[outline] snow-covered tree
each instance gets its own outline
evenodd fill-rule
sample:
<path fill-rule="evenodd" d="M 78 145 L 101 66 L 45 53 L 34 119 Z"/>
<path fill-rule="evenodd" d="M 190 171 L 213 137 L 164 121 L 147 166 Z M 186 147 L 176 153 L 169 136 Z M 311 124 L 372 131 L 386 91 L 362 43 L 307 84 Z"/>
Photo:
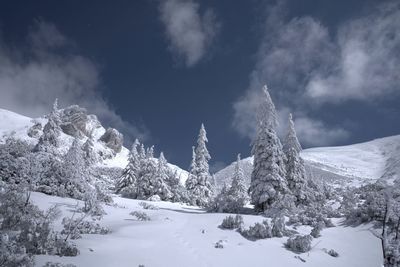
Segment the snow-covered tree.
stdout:
<path fill-rule="evenodd" d="M 197 142 L 197 146 L 193 152 L 194 160 L 192 160 L 191 168 L 189 176 L 186 185 L 190 199 L 192 205 L 207 206 L 210 202 L 213 192 L 212 186 L 210 182 L 211 178 L 209 171 L 209 167 L 208 162 L 211 158 L 206 146 L 206 142 L 208 142 L 206 135 L 206 131 L 202 123 L 200 130 Z"/>
<path fill-rule="evenodd" d="M 238 213 L 240 210 L 246 203 L 248 199 L 247 189 L 244 180 L 244 176 L 243 171 L 240 165 L 240 154 L 238 154 L 232 179 L 231 185 L 228 189 L 225 184 L 220 193 L 215 197 L 214 202 L 212 209 L 216 211 L 221 212 Z"/>
<path fill-rule="evenodd" d="M 142 145 L 139 150 L 140 162 L 140 171 L 139 175 L 137 179 L 137 197 L 135 198 L 142 199 L 148 199 L 156 194 L 155 189 L 155 181 L 154 177 L 156 173 L 157 169 L 157 164 L 156 160 L 152 157 L 153 155 L 153 149 L 149 147 L 146 151 Z"/>
<path fill-rule="evenodd" d="M 234 173 L 234 177 L 233 175 L 231 186 L 228 193 L 229 195 L 235 203 L 234 206 L 236 206 L 235 209 L 239 209 L 245 205 L 247 201 L 248 197 L 247 190 L 244 179 L 244 175 L 243 170 L 240 163 L 241 157 L 240 159 L 240 154 L 237 155 L 237 160 L 235 166 Z"/>
<path fill-rule="evenodd" d="M 88 137 L 84 144 L 83 143 L 82 149 L 84 152 L 84 157 L 85 161 L 87 164 L 89 166 L 97 162 L 98 159 L 94 148 L 94 142 L 92 132 Z"/>
<path fill-rule="evenodd" d="M 140 170 L 140 165 L 141 161 L 138 149 L 139 143 L 138 139 L 136 139 L 133 144 L 128 157 L 128 164 L 125 168 L 123 172 L 121 177 L 117 183 L 116 188 L 116 193 L 121 192 L 122 195 L 126 197 L 136 198 L 136 185 Z"/>
<path fill-rule="evenodd" d="M 276 133 L 275 129 L 278 123 L 275 107 L 271 99 L 267 86 L 263 86 L 263 96 L 260 104 L 258 108 L 257 119 L 257 131 L 253 146 L 252 153 L 254 156 L 254 167 L 251 176 L 251 182 L 249 190 L 251 197 L 251 202 L 255 205 L 255 209 L 261 211 L 268 209 L 272 204 L 280 199 L 282 195 L 286 194 L 288 190 L 286 179 L 285 156 L 283 152 L 281 143 Z"/>
<path fill-rule="evenodd" d="M 172 198 L 172 194 L 170 190 L 170 188 L 168 184 L 168 176 L 169 168 L 167 165 L 167 161 L 164 156 L 163 152 L 161 152 L 158 161 L 156 172 L 154 176 L 154 188 L 155 194 L 159 196 L 162 200 L 168 200 Z"/>
<path fill-rule="evenodd" d="M 58 139 L 60 135 L 61 132 L 60 123 L 61 125 L 60 112 L 58 108 L 58 100 L 56 99 L 53 105 L 53 108 L 51 112 L 48 116 L 48 121 L 44 127 L 43 132 L 37 144 L 34 149 L 34 151 L 38 151 L 49 152 L 51 153 L 54 152 L 54 147 L 58 147 L 59 143 Z"/>
<path fill-rule="evenodd" d="M 168 175 L 168 185 L 169 185 L 172 196 L 170 200 L 173 202 L 188 202 L 188 196 L 187 191 L 185 187 L 181 182 L 180 176 L 178 176 L 177 171 L 173 171 L 169 168 Z"/>
<path fill-rule="evenodd" d="M 303 159 L 299 156 L 302 149 L 297 137 L 294 124 L 292 117 L 292 114 L 289 114 L 288 123 L 289 126 L 286 138 L 284 144 L 283 149 L 286 156 L 286 178 L 289 188 L 293 194 L 296 198 L 296 204 L 305 204 L 307 200 L 309 193 L 307 189 L 307 184 L 306 173 Z"/>
<path fill-rule="evenodd" d="M 93 188 L 89 188 L 89 184 L 88 183 L 90 179 L 89 174 L 86 168 L 82 150 L 78 139 L 75 138 L 70 148 L 64 157 L 63 166 L 65 172 L 65 176 L 62 182 L 62 184 L 64 187 L 68 196 L 80 199 L 82 199 L 85 191 L 89 190 L 93 190 Z"/>

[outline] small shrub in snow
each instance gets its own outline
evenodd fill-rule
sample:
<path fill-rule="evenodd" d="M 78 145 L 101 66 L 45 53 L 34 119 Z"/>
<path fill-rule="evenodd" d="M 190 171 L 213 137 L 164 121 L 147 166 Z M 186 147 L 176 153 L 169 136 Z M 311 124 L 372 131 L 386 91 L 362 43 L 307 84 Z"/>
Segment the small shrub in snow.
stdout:
<path fill-rule="evenodd" d="M 327 250 L 327 254 L 328 254 L 333 257 L 339 257 L 339 253 L 332 249 L 331 248 L 328 252 Z"/>
<path fill-rule="evenodd" d="M 247 229 L 241 230 L 241 234 L 245 237 L 251 240 L 263 239 L 272 237 L 272 230 L 267 220 L 265 220 L 261 223 L 256 223 L 252 226 L 251 226 Z"/>
<path fill-rule="evenodd" d="M 323 224 L 321 223 L 319 223 L 315 225 L 311 231 L 310 235 L 315 238 L 317 238 L 321 236 L 321 234 L 320 233 L 323 228 Z"/>
<path fill-rule="evenodd" d="M 75 256 L 79 255 L 79 250 L 74 243 L 67 242 L 63 239 L 58 239 L 55 244 L 54 250 L 55 248 L 56 252 L 55 254 L 61 256 Z"/>
<path fill-rule="evenodd" d="M 285 220 L 283 216 L 276 216 L 272 221 L 272 236 L 275 237 L 283 237 L 287 232 L 285 226 Z"/>
<path fill-rule="evenodd" d="M 146 200 L 150 201 L 155 202 L 161 201 L 161 200 L 160 196 L 156 195 L 154 195 L 150 197 Z"/>
<path fill-rule="evenodd" d="M 67 264 L 50 262 L 46 262 L 46 264 L 42 266 L 45 267 L 76 267 L 76 265 L 72 264 Z"/>
<path fill-rule="evenodd" d="M 217 248 L 224 248 L 224 244 L 226 244 L 226 240 L 218 240 L 220 241 L 216 242 L 214 247 Z"/>
<path fill-rule="evenodd" d="M 32 256 L 26 253 L 25 247 L 20 244 L 16 242 L 15 238 L 10 238 L 7 234 L 3 234 L 0 238 L 0 266 L 24 266 L 29 267 L 34 266 L 34 264 Z"/>
<path fill-rule="evenodd" d="M 312 238 L 310 235 L 306 235 L 302 236 L 300 235 L 298 235 L 294 237 L 290 237 L 285 244 L 285 247 L 291 251 L 298 253 L 303 253 L 311 250 L 311 244 Z"/>
<path fill-rule="evenodd" d="M 233 216 L 228 216 L 225 218 L 223 220 L 220 226 L 220 228 L 225 229 L 234 229 L 241 228 L 243 224 L 243 219 L 241 215 L 236 215 L 235 217 Z"/>
<path fill-rule="evenodd" d="M 138 211 L 134 211 L 129 214 L 137 218 L 137 220 L 144 221 L 149 221 L 152 219 L 144 212 Z"/>
<path fill-rule="evenodd" d="M 139 205 L 140 206 L 144 209 L 149 210 L 157 210 L 160 209 L 156 206 L 152 204 L 145 202 L 140 202 Z"/>
<path fill-rule="evenodd" d="M 110 231 L 108 228 L 100 226 L 99 224 L 92 221 L 85 221 L 80 218 L 76 219 L 72 219 L 68 217 L 65 217 L 62 221 L 64 228 L 60 233 L 68 236 L 68 234 L 71 239 L 80 239 L 82 234 L 100 234 L 104 235 L 109 233 Z"/>

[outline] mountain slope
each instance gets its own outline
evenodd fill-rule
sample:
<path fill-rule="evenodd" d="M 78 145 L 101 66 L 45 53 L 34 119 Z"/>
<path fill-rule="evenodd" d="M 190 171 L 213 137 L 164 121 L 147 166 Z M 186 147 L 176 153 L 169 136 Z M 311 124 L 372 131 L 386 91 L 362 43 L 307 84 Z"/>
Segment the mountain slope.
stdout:
<path fill-rule="evenodd" d="M 102 157 L 97 164 L 99 167 L 124 169 L 128 162 L 128 158 L 129 150 L 122 145 L 120 152 L 116 152 L 109 148 L 106 143 L 100 140 L 102 136 L 106 133 L 106 129 L 101 124 L 94 115 L 90 115 L 82 114 L 84 109 L 77 106 L 66 107 L 67 113 L 64 117 L 64 122 L 68 127 L 64 128 L 60 138 L 61 142 L 61 145 L 59 149 L 60 153 L 66 153 L 72 143 L 74 138 L 71 134 L 77 134 L 83 142 L 87 139 L 86 133 L 91 133 L 95 141 L 94 144 L 95 149 Z M 36 144 L 41 133 L 39 129 L 39 135 L 31 138 L 28 134 L 29 129 L 37 123 L 39 123 L 43 126 L 47 123 L 47 119 L 42 117 L 33 119 L 5 109 L 0 109 L 0 142 L 4 142 L 7 137 L 12 136 L 19 139 L 24 140 L 33 145 Z M 189 173 L 173 164 L 169 164 L 169 166 L 172 170 L 177 172 L 178 177 L 180 177 L 183 184 Z M 67 135 L 65 132 L 72 133 Z"/>
<path fill-rule="evenodd" d="M 331 184 L 352 185 L 357 186 L 379 180 L 390 182 L 400 178 L 400 135 L 377 139 L 363 143 L 345 146 L 312 148 L 303 150 L 301 155 L 305 162 L 308 175 L 315 177 L 318 180 L 323 180 Z M 234 170 L 234 163 L 215 174 L 217 185 L 221 185 L 225 182 L 229 182 Z M 249 185 L 252 168 L 252 157 L 241 160 L 246 180 Z"/>

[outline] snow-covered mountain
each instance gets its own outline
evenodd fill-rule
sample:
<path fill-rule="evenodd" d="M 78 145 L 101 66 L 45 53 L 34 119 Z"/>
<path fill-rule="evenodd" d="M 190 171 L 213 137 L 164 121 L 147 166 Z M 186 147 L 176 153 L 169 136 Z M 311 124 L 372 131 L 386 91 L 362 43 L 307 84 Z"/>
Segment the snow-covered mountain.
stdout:
<path fill-rule="evenodd" d="M 357 186 L 379 180 L 386 181 L 390 183 L 400 178 L 400 135 L 382 138 L 363 143 L 345 146 L 312 148 L 303 150 L 301 156 L 305 161 L 307 174 L 312 176 L 318 180 L 322 180 L 332 184 L 351 185 Z M 221 170 L 215 174 L 215 178 L 219 187 L 225 182 L 229 183 L 233 173 L 234 167 L 234 162 L 232 164 Z M 252 156 L 241 160 L 243 170 L 247 183 L 250 184 L 250 177 L 252 170 Z"/>
<path fill-rule="evenodd" d="M 99 160 L 97 164 L 99 167 L 114 168 L 123 168 L 127 165 L 129 150 L 123 146 L 123 136 L 114 128 L 105 129 L 95 115 L 87 114 L 85 109 L 75 106 L 71 106 L 61 110 L 62 116 L 61 115 L 62 123 L 61 144 L 59 148 L 60 153 L 66 153 L 68 149 L 71 145 L 75 137 L 79 137 L 84 142 L 90 133 L 93 137 L 95 150 L 99 156 Z M 30 118 L 8 110 L 0 109 L 0 142 L 3 142 L 7 137 L 12 136 L 25 141 L 33 145 L 37 143 L 42 131 L 43 126 L 47 123 L 46 117 L 34 118 Z M 184 170 L 173 164 L 169 164 L 169 167 L 176 172 L 183 184 L 189 174 Z"/>

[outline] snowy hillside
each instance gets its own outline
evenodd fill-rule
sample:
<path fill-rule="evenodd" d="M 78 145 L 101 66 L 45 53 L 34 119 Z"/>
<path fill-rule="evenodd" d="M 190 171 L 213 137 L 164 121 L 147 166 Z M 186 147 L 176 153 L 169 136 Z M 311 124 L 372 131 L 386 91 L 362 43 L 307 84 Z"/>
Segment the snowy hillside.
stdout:
<path fill-rule="evenodd" d="M 87 115 L 87 117 L 84 121 L 84 125 L 82 127 L 88 132 L 92 133 L 94 140 L 98 140 L 95 143 L 95 148 L 99 154 L 103 155 L 103 158 L 96 164 L 100 167 L 113 168 L 119 168 L 123 169 L 128 163 L 128 156 L 129 150 L 125 147 L 123 145 L 118 153 L 114 153 L 105 143 L 99 140 L 104 135 L 106 130 L 97 119 L 95 115 Z M 28 135 L 29 129 L 35 125 L 35 123 L 40 123 L 42 126 L 46 124 L 47 119 L 42 117 L 33 119 L 4 109 L 0 109 L 0 142 L 2 142 L 9 136 L 13 136 L 19 139 L 25 140 L 33 145 L 37 143 L 39 134 L 35 137 L 31 137 Z M 62 146 L 59 148 L 61 153 L 65 153 L 73 142 L 73 136 L 63 133 L 62 134 Z M 188 172 L 170 163 L 169 166 L 175 173 L 175 170 L 182 183 L 187 179 Z M 83 135 L 82 139 L 85 140 L 87 137 Z M 72 120 L 77 120 L 75 116 Z"/>
<path fill-rule="evenodd" d="M 250 266 L 254 267 L 263 266 L 303 266 L 318 267 L 323 266 L 330 267 L 375 267 L 381 264 L 380 241 L 369 232 L 370 225 L 355 227 L 340 226 L 340 221 L 336 220 L 337 227 L 324 229 L 320 238 L 313 241 L 313 248 L 309 253 L 299 255 L 306 263 L 297 258 L 295 254 L 285 249 L 284 244 L 287 238 L 274 238 L 252 241 L 246 239 L 234 230 L 223 230 L 217 227 L 227 215 L 222 213 L 206 213 L 201 209 L 176 203 L 162 202 L 148 202 L 158 207 L 158 210 L 145 210 L 138 205 L 140 201 L 115 197 L 116 206 L 105 206 L 107 214 L 101 222 L 102 226 L 110 227 L 112 233 L 105 235 L 86 235 L 75 241 L 82 252 L 75 257 L 36 256 L 36 266 L 41 266 L 48 261 L 70 263 L 77 266 L 120 267 L 140 266 L 153 267 L 176 266 L 200 266 L 217 267 L 224 266 L 237 267 Z M 62 209 L 64 217 L 70 215 L 77 201 L 72 199 L 49 196 L 34 192 L 32 199 L 43 209 L 47 208 L 56 203 Z M 146 212 L 150 217 L 151 221 L 139 221 L 128 214 L 134 210 Z M 262 221 L 264 217 L 252 215 L 243 215 L 246 226 Z M 324 249 L 334 249 L 341 255 L 337 258 L 330 257 Z M 296 230 L 302 233 L 309 233 L 311 227 L 303 226 Z M 215 243 L 222 239 L 223 248 L 215 248 Z M 55 228 L 61 228 L 59 220 Z"/>
<path fill-rule="evenodd" d="M 317 179 L 322 179 L 332 184 L 357 185 L 376 181 L 380 179 L 391 182 L 400 177 L 400 135 L 387 137 L 363 143 L 345 146 L 312 148 L 303 150 L 301 156 L 305 161 L 306 169 L 309 174 Z M 218 184 L 221 185 L 224 181 L 228 181 L 233 174 L 234 165 L 232 164 L 218 172 L 215 176 Z M 252 169 L 252 157 L 241 160 L 246 181 L 250 184 L 250 177 Z"/>

